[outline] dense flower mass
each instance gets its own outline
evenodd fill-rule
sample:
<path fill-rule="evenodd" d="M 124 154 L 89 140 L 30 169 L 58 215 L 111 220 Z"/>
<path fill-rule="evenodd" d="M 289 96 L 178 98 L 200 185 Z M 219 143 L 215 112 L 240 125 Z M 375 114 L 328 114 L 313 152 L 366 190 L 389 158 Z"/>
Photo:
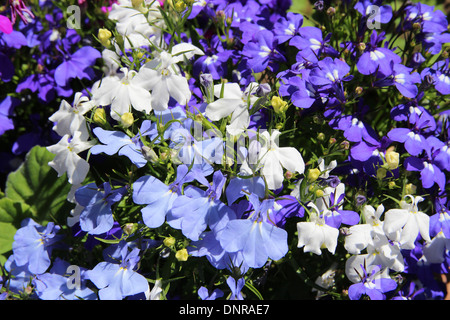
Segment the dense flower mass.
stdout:
<path fill-rule="evenodd" d="M 19 1 L 8 1 L 0 15 L 0 122 L 2 191 L 0 195 L 0 299 L 82 300 L 239 299 L 310 299 L 367 300 L 444 299 L 450 296 L 446 280 L 450 265 L 450 121 L 450 27 L 442 7 L 417 2 L 372 0 L 316 1 L 309 17 L 295 10 L 302 0 L 205 0 Z"/>

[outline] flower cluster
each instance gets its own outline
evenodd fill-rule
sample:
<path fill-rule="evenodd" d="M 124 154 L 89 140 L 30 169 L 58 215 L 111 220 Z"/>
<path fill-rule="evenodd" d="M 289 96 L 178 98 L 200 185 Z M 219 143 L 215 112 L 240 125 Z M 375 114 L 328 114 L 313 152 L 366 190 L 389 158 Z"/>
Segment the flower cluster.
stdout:
<path fill-rule="evenodd" d="M 292 1 L 274 0 L 225 1 L 221 0 L 122 0 L 104 3 L 105 19 L 88 44 L 71 28 L 63 34 L 57 29 L 61 12 L 56 9 L 48 16 L 45 34 L 31 11 L 11 5 L 11 21 L 2 15 L 0 39 L 11 52 L 23 46 L 32 47 L 40 71 L 23 77 L 16 87 L 17 94 L 27 89 L 38 94 L 40 104 L 60 98 L 60 105 L 47 116 L 53 139 L 44 144 L 52 159 L 45 164 L 68 186 L 62 195 L 69 206 L 54 216 L 43 219 L 31 209 L 23 212 L 5 263 L 1 284 L 10 297 L 45 299 L 293 299 L 444 299 L 448 293 L 445 281 L 433 275 L 448 274 L 450 259 L 450 206 L 448 182 L 450 167 L 450 124 L 448 120 L 450 85 L 450 37 L 446 15 L 435 7 L 419 3 L 374 0 L 317 1 L 311 18 L 290 10 Z M 3 131 L 13 129 L 10 110 L 21 107 L 10 95 L 2 103 Z M 14 69 L 6 63 L 0 69 L 3 82 L 11 81 Z M 25 23 L 12 31 L 16 10 Z M 23 35 L 24 43 L 17 45 L 19 37 L 7 38 L 13 32 Z M 85 85 L 78 90 L 73 84 L 74 79 Z M 6 192 L 18 187 L 9 182 Z M 0 59 L 9 59 L 7 53 L 0 52 Z"/>

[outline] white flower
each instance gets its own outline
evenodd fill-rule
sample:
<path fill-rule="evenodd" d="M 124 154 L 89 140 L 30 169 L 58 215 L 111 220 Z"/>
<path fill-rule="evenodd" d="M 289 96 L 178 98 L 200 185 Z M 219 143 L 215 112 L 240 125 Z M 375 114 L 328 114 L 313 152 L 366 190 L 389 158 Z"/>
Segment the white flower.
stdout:
<path fill-rule="evenodd" d="M 297 222 L 298 240 L 298 248 L 304 247 L 304 252 L 312 252 L 318 255 L 322 253 L 321 248 L 327 248 L 330 253 L 334 254 L 337 245 L 337 241 L 339 234 L 339 230 L 325 224 L 325 219 L 320 216 L 320 212 L 314 204 L 311 203 L 307 205 L 315 210 L 311 211 L 310 222 Z"/>
<path fill-rule="evenodd" d="M 191 99 L 191 91 L 187 79 L 180 74 L 180 69 L 177 64 L 184 59 L 189 59 L 196 55 L 204 55 L 203 51 L 188 43 L 183 43 L 175 45 L 170 52 L 163 51 L 154 59 L 148 62 L 138 72 L 143 76 L 139 78 L 141 85 L 152 92 L 152 106 L 155 111 L 162 111 L 167 110 L 170 97 L 176 100 L 179 104 L 184 105 Z"/>
<path fill-rule="evenodd" d="M 349 235 L 346 236 L 344 246 L 349 253 L 358 255 L 361 257 L 351 259 L 364 259 L 367 265 L 380 265 L 384 268 L 388 268 L 401 273 L 404 269 L 404 260 L 400 250 L 399 244 L 395 242 L 389 241 L 383 229 L 383 222 L 380 218 L 384 210 L 383 205 L 378 206 L 376 211 L 372 206 L 366 205 L 363 209 L 363 213 L 366 223 L 352 226 L 348 230 Z M 359 255 L 365 248 L 368 253 Z"/>
<path fill-rule="evenodd" d="M 111 76 L 103 78 L 100 83 L 93 85 L 93 99 L 96 104 L 104 106 L 111 104 L 111 117 L 114 119 L 119 121 L 123 114 L 131 111 L 131 106 L 138 111 L 149 113 L 152 109 L 151 105 L 152 99 L 150 92 L 146 89 L 143 88 L 141 75 L 134 70 L 129 70 L 125 67 L 123 67 L 117 76 Z"/>
<path fill-rule="evenodd" d="M 133 7 L 132 0 L 121 0 L 117 3 L 113 4 L 111 10 L 108 15 L 108 18 L 116 21 L 116 30 L 123 36 L 125 49 L 137 48 L 160 43 L 162 31 L 165 27 L 164 20 L 159 10 L 160 5 L 158 1 L 147 1 L 137 8 Z"/>
<path fill-rule="evenodd" d="M 423 255 L 425 260 L 427 264 L 439 264 L 445 261 L 445 254 L 450 248 L 450 239 L 447 239 L 441 230 L 432 240 L 423 247 Z"/>
<path fill-rule="evenodd" d="M 57 171 L 59 177 L 66 173 L 67 173 L 69 183 L 74 185 L 81 184 L 84 180 L 89 170 L 89 163 L 78 155 L 78 153 L 82 152 L 93 146 L 96 142 L 86 140 L 81 138 L 81 132 L 77 131 L 72 138 L 68 135 L 64 135 L 62 138 L 57 144 L 47 147 L 47 150 L 55 155 L 54 159 L 47 164 Z"/>
<path fill-rule="evenodd" d="M 232 114 L 230 123 L 227 127 L 227 132 L 233 135 L 238 135 L 244 132 L 248 127 L 250 122 L 250 118 L 248 109 L 258 98 L 254 95 L 258 86 L 256 83 L 250 83 L 243 93 L 238 83 L 225 83 L 223 84 L 218 84 L 214 86 L 214 95 L 219 98 L 219 99 L 207 105 L 205 112 L 206 116 L 213 121 L 218 121 Z M 224 96 L 220 96 L 222 92 Z"/>
<path fill-rule="evenodd" d="M 263 141 L 259 155 L 259 160 L 261 167 L 261 173 L 266 180 L 269 189 L 274 190 L 281 187 L 284 179 L 283 171 L 283 167 L 292 173 L 297 172 L 301 174 L 304 173 L 305 167 L 304 161 L 299 151 L 292 147 L 279 147 L 277 143 L 279 135 L 281 134 L 278 130 L 274 130 L 271 135 L 267 130 L 260 135 Z"/>
<path fill-rule="evenodd" d="M 392 209 L 386 212 L 383 228 L 387 236 L 391 239 L 399 241 L 402 249 L 414 249 L 415 245 L 414 243 L 419 233 L 426 242 L 431 241 L 429 234 L 429 223 L 430 217 L 426 214 L 420 211 L 417 206 L 418 202 L 425 200 L 419 196 L 414 197 L 410 195 L 406 195 L 405 198 L 408 197 L 413 201 L 410 204 L 403 200 L 400 202 L 401 209 Z"/>
<path fill-rule="evenodd" d="M 373 269 L 378 267 L 376 264 L 371 263 L 367 259 L 370 257 L 367 255 L 356 255 L 351 257 L 346 261 L 345 268 L 345 272 L 347 277 L 351 282 L 356 283 L 361 282 L 361 278 L 364 274 L 364 268 L 367 274 L 371 274 Z M 389 268 L 381 268 L 380 272 L 375 275 L 375 279 L 390 278 L 389 273 Z"/>
<path fill-rule="evenodd" d="M 73 108 L 66 100 L 62 100 L 59 110 L 57 111 L 49 117 L 49 120 L 55 123 L 53 130 L 61 136 L 63 136 L 67 134 L 71 136 L 77 131 L 81 131 L 83 137 L 86 139 L 88 138 L 88 133 L 86 125 L 86 121 L 83 115 L 95 106 L 92 100 L 91 102 L 88 97 L 82 96 L 82 92 L 77 92 L 74 97 Z"/>

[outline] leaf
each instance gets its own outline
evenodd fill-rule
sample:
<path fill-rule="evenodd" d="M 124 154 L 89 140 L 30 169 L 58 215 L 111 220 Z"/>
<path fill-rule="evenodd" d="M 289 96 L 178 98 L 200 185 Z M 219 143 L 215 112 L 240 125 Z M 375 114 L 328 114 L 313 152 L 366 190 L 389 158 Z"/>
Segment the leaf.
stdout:
<path fill-rule="evenodd" d="M 33 217 L 29 206 L 25 203 L 21 202 L 17 202 L 8 198 L 2 198 L 0 201 L 0 223 L 9 223 L 13 224 L 18 229 L 22 220 L 27 217 Z"/>
<path fill-rule="evenodd" d="M 8 223 L 0 222 L 0 231 L 1 229 L 0 236 L 0 254 L 2 254 L 12 250 L 12 244 L 14 240 L 14 236 L 17 230 L 11 223 Z"/>
<path fill-rule="evenodd" d="M 67 200 L 67 196 L 72 186 L 68 182 L 65 174 L 58 178 L 56 171 L 47 164 L 54 158 L 54 154 L 50 153 L 45 147 L 35 146 L 28 153 L 24 162 L 15 172 L 10 173 L 7 179 L 5 193 L 6 197 L 15 202 L 20 202 L 28 205 L 32 217 L 36 222 L 41 223 L 52 220 L 59 214 L 67 212 L 70 204 Z"/>

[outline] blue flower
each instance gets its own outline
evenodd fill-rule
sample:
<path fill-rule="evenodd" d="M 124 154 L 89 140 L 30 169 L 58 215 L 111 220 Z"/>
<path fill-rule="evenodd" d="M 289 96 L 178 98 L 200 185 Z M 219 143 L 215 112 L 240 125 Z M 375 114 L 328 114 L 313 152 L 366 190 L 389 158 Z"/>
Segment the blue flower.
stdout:
<path fill-rule="evenodd" d="M 209 226 L 210 229 L 217 231 L 223 228 L 229 220 L 234 219 L 235 215 L 234 211 L 220 200 L 222 189 L 226 181 L 226 177 L 220 171 L 216 171 L 213 176 L 213 181 L 211 186 L 206 180 L 203 184 L 208 187 L 206 191 L 194 186 L 185 187 L 184 194 L 176 198 L 172 206 L 170 221 L 168 218 L 168 223 L 173 227 L 177 229 L 181 229 L 183 234 L 190 239 L 195 241 L 199 239 L 200 234 Z"/>
<path fill-rule="evenodd" d="M 348 290 L 349 298 L 352 300 L 359 300 L 362 296 L 366 295 L 372 300 L 385 300 L 386 298 L 385 293 L 393 290 L 397 288 L 397 283 L 392 278 L 381 277 L 381 270 L 380 266 L 373 266 L 370 275 L 367 270 L 362 266 L 364 274 L 360 276 L 362 282 L 351 285 Z"/>
<path fill-rule="evenodd" d="M 114 190 L 112 190 L 109 183 L 105 182 L 101 188 L 98 188 L 94 182 L 76 189 L 75 196 L 76 201 L 84 208 L 80 214 L 80 225 L 82 230 L 88 233 L 98 235 L 110 231 L 114 224 L 114 219 L 112 213 L 112 205 L 121 200 L 126 191 L 125 187 Z"/>
<path fill-rule="evenodd" d="M 256 194 L 251 194 L 248 199 L 254 208 L 247 219 L 235 219 L 229 221 L 218 237 L 221 245 L 226 251 L 231 252 L 242 251 L 245 263 L 250 267 L 255 268 L 260 268 L 266 263 L 267 259 L 278 260 L 282 258 L 288 252 L 287 237 L 287 232 L 283 229 L 277 227 L 269 219 L 269 215 L 274 209 L 274 199 L 266 199 L 261 202 Z"/>
<path fill-rule="evenodd" d="M 87 287 L 86 269 L 76 266 L 74 275 L 80 278 L 73 279 L 73 283 L 70 283 L 71 280 L 67 276 L 70 264 L 69 263 L 58 258 L 57 257 L 50 272 L 39 275 L 37 275 L 34 281 L 35 289 L 37 296 L 42 300 L 75 300 L 79 299 L 86 300 L 96 300 L 97 296 L 94 291 Z"/>
<path fill-rule="evenodd" d="M 231 290 L 231 294 L 229 298 L 229 300 L 244 300 L 241 291 L 245 284 L 245 279 L 242 277 L 236 280 L 235 278 L 230 276 L 231 277 L 228 277 L 226 282 Z"/>
<path fill-rule="evenodd" d="M 137 204 L 145 204 L 146 205 L 141 211 L 144 223 L 151 228 L 157 228 L 163 224 L 167 215 L 171 213 L 172 206 L 175 200 L 181 193 L 182 187 L 184 183 L 192 181 L 194 177 L 192 173 L 188 173 L 188 167 L 185 165 L 180 165 L 177 169 L 177 179 L 169 185 L 167 185 L 156 178 L 152 176 L 144 176 L 137 179 L 133 185 L 133 201 Z"/>
<path fill-rule="evenodd" d="M 4 134 L 6 131 L 14 129 L 14 124 L 13 119 L 10 118 L 13 114 L 13 109 L 18 105 L 20 101 L 17 99 L 10 96 L 7 96 L 6 98 L 1 101 L 0 102 L 0 136 Z"/>
<path fill-rule="evenodd" d="M 339 55 L 338 51 L 331 47 L 328 43 L 331 37 L 331 34 L 329 34 L 323 38 L 322 32 L 319 28 L 308 26 L 306 26 L 299 29 L 299 36 L 295 36 L 290 40 L 289 44 L 299 49 L 300 50 L 297 55 L 297 61 L 304 60 L 311 62 L 317 62 L 319 57 L 323 54 L 326 54 L 335 57 Z"/>
<path fill-rule="evenodd" d="M 141 138 L 147 135 L 154 135 L 156 129 L 155 124 L 151 124 L 150 120 L 144 120 L 140 128 L 140 132 L 133 137 L 128 136 L 126 133 L 118 131 L 113 131 L 105 130 L 100 127 L 93 128 L 93 132 L 104 145 L 96 145 L 91 148 L 91 153 L 95 155 L 102 153 L 109 155 L 112 155 L 118 153 L 119 156 L 127 156 L 133 164 L 140 168 L 146 165 L 147 161 L 142 152 L 143 142 L 142 144 Z"/>
<path fill-rule="evenodd" d="M 141 293 L 146 293 L 149 289 L 149 285 L 147 279 L 136 271 L 137 266 L 140 259 L 139 254 L 140 250 L 136 248 L 129 252 L 127 246 L 124 246 L 121 252 L 121 259 L 120 263 L 100 262 L 93 269 L 86 272 L 89 278 L 99 290 L 98 293 L 100 300 L 121 300 L 126 297 L 135 295 Z"/>
<path fill-rule="evenodd" d="M 49 222 L 45 227 L 40 225 L 30 218 L 27 218 L 22 221 L 21 227 L 15 234 L 12 248 L 16 265 L 20 267 L 28 264 L 28 269 L 31 273 L 38 274 L 44 273 L 50 266 L 52 260 L 50 260 L 52 251 L 62 238 L 62 235 L 57 235 L 61 227 L 56 225 L 52 222 Z"/>
<path fill-rule="evenodd" d="M 213 292 L 209 293 L 208 289 L 206 287 L 202 286 L 201 286 L 198 291 L 198 293 L 199 297 L 203 300 L 215 300 L 218 298 L 222 297 L 224 293 L 223 292 L 223 291 L 219 289 L 215 289 Z"/>
<path fill-rule="evenodd" d="M 291 40 L 294 36 L 299 35 L 299 31 L 302 26 L 303 22 L 303 17 L 301 14 L 290 12 L 289 11 L 285 17 L 281 17 L 274 25 L 274 29 L 273 31 L 275 35 L 274 39 L 280 44 Z"/>

